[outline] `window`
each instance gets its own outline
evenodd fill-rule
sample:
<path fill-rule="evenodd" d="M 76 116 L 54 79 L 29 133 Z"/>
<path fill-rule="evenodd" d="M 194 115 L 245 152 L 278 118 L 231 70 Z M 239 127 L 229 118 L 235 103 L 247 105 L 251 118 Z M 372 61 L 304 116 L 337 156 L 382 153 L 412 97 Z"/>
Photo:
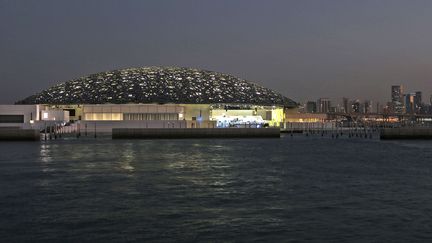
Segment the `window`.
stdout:
<path fill-rule="evenodd" d="M 179 115 L 176 113 L 126 113 L 123 115 L 123 119 L 126 120 L 179 120 Z"/>
<path fill-rule="evenodd" d="M 75 116 L 76 114 L 76 113 L 75 109 L 64 109 L 64 111 L 69 111 L 69 116 Z"/>
<path fill-rule="evenodd" d="M 120 113 L 85 113 L 85 120 L 90 121 L 112 121 L 123 120 L 122 118 L 122 114 Z"/>

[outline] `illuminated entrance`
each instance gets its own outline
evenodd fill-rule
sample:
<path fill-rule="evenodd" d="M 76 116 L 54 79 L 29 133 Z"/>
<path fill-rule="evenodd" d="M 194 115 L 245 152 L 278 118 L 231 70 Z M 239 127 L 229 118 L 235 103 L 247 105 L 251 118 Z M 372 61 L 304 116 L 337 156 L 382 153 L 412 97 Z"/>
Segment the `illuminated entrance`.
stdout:
<path fill-rule="evenodd" d="M 228 127 L 249 127 L 258 128 L 272 126 L 279 126 L 280 122 L 283 122 L 283 117 L 284 115 L 283 108 L 279 107 L 271 106 L 235 105 L 214 105 L 210 107 L 210 120 L 216 121 L 216 126 L 225 128 Z"/>

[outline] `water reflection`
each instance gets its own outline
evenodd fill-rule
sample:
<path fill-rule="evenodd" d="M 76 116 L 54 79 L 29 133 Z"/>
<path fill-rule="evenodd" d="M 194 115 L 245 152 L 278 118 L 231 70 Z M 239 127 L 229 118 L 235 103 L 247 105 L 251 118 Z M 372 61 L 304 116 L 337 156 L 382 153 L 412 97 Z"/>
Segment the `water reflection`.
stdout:
<path fill-rule="evenodd" d="M 257 233 L 277 239 L 260 238 L 261 241 L 285 241 L 300 231 L 295 239 L 320 242 L 321 238 L 352 242 L 353 235 L 363 237 L 364 241 L 385 241 L 395 236 L 395 224 L 408 226 L 400 230 L 403 241 L 410 242 L 420 234 L 424 239 L 431 238 L 430 230 L 426 227 L 430 219 L 424 212 L 431 212 L 431 150 L 390 143 L 353 140 L 310 139 L 310 137 L 300 137 L 295 141 L 290 139 L 272 140 L 237 140 L 199 141 L 194 140 L 152 141 L 80 140 L 16 144 L 0 146 L 1 170 L 0 175 L 2 228 L 9 235 L 10 242 L 60 240 L 64 238 L 79 241 L 83 235 L 93 234 L 95 241 L 124 241 L 126 235 L 141 241 L 154 241 L 179 239 L 185 241 L 253 241 Z M 355 234 L 362 227 L 361 235 Z M 418 142 L 420 146 L 426 146 L 424 142 Z"/>
<path fill-rule="evenodd" d="M 184 185 L 189 185 L 199 187 L 204 187 L 211 188 L 213 192 L 224 193 L 230 193 L 231 191 L 230 186 L 235 179 L 234 175 L 230 171 L 235 164 L 235 159 L 230 154 L 230 148 L 221 144 L 209 144 L 205 142 L 203 143 L 193 143 L 189 144 L 185 143 L 182 147 L 174 149 L 168 146 L 169 153 L 165 153 L 161 156 L 167 163 L 167 170 L 169 170 L 171 174 L 175 176 L 175 180 L 178 181 Z M 183 151 L 189 151 L 186 153 Z"/>
<path fill-rule="evenodd" d="M 41 166 L 42 172 L 47 173 L 51 173 L 55 171 L 57 170 L 52 166 L 55 161 L 53 159 L 53 150 L 55 146 L 55 145 L 43 143 L 42 142 L 40 146 L 39 161 L 41 162 Z"/>
<path fill-rule="evenodd" d="M 119 162 L 120 168 L 125 171 L 130 172 L 134 172 L 135 170 L 135 168 L 132 163 L 137 159 L 137 155 L 132 143 L 129 143 L 124 145 Z"/>
<path fill-rule="evenodd" d="M 53 159 L 52 149 L 53 145 L 45 143 L 41 143 L 40 145 L 39 152 L 39 157 L 38 159 L 41 170 L 44 174 L 51 174 L 55 172 L 56 171 L 53 165 L 54 160 Z M 38 185 L 44 187 L 49 187 L 50 185 L 50 180 L 45 177 L 38 181 Z"/>
<path fill-rule="evenodd" d="M 40 153 L 39 157 L 40 161 L 44 163 L 48 163 L 52 162 L 51 149 L 51 144 L 41 143 L 40 146 Z"/>

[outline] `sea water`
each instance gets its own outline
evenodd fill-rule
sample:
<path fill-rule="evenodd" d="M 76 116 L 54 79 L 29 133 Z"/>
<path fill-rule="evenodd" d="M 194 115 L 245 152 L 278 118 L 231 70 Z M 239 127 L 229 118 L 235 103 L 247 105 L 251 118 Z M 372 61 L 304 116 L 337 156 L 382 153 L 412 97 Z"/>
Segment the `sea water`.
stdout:
<path fill-rule="evenodd" d="M 0 142 L 0 238 L 2 242 L 30 241 L 99 242 L 138 241 L 164 242 L 179 241 L 243 241 L 293 242 L 304 241 L 324 242 L 328 241 L 399 242 L 432 241 L 432 141 L 382 141 L 375 139 L 355 139 L 297 135 L 273 139 L 126 140 L 96 139 L 71 139 L 36 142 Z"/>

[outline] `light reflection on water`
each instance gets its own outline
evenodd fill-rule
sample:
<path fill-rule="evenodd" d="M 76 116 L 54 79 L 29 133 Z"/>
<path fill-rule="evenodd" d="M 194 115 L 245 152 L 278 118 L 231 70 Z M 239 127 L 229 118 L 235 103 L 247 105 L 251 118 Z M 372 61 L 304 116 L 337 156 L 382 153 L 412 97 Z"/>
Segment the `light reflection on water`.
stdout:
<path fill-rule="evenodd" d="M 0 237 L 10 242 L 23 241 L 58 241 L 64 239 L 81 242 L 83 235 L 90 235 L 94 241 L 125 241 L 125 234 L 132 241 L 259 241 L 323 241 L 388 241 L 392 239 L 408 242 L 432 237 L 427 225 L 432 225 L 431 219 L 426 212 L 432 211 L 432 162 L 432 150 L 429 142 L 383 142 L 379 141 L 296 137 L 279 139 L 209 140 L 152 140 L 122 141 L 98 139 L 90 140 L 51 141 L 21 145 L 0 145 L 0 187 L 2 191 L 0 197 Z"/>
<path fill-rule="evenodd" d="M 51 144 L 41 143 L 40 146 L 40 157 L 41 162 L 45 163 L 49 163 L 53 160 L 52 159 L 50 155 L 50 150 Z"/>
<path fill-rule="evenodd" d="M 56 171 L 56 170 L 53 166 L 49 166 L 54 163 L 56 163 L 53 161 L 52 154 L 52 149 L 53 149 L 57 146 L 53 144 L 49 144 L 41 143 L 40 146 L 40 153 L 39 158 L 41 165 L 42 171 L 45 173 L 52 173 Z M 43 181 L 40 183 L 48 183 L 47 181 Z"/>
<path fill-rule="evenodd" d="M 192 143 L 189 148 L 190 152 L 165 153 L 161 155 L 161 159 L 168 162 L 167 169 L 171 170 L 176 176 L 175 178 L 183 183 L 189 183 L 198 186 L 207 187 L 213 191 L 228 192 L 227 187 L 224 187 L 233 181 L 232 174 L 228 172 L 232 166 L 232 162 L 230 158 L 227 158 L 225 152 L 229 150 L 229 146 L 208 144 Z M 203 175 L 209 175 L 207 176 L 201 176 Z"/>
<path fill-rule="evenodd" d="M 133 144 L 129 143 L 130 144 L 125 144 L 123 151 L 120 151 L 121 155 L 120 164 L 120 168 L 128 172 L 134 172 L 135 168 L 133 167 L 133 163 L 138 159 L 136 155 L 136 153 L 133 147 Z"/>

